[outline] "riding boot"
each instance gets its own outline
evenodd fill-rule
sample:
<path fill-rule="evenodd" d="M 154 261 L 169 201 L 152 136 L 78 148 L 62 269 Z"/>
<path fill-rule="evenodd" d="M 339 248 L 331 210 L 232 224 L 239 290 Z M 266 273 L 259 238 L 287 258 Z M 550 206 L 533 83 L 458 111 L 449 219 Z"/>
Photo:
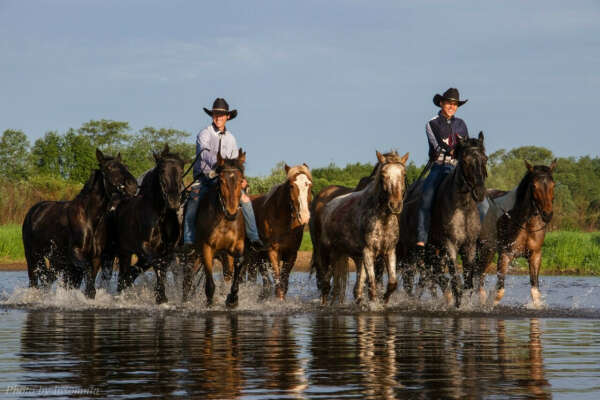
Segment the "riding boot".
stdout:
<path fill-rule="evenodd" d="M 265 247 L 259 236 L 258 230 L 252 204 L 251 202 L 242 202 L 240 203 L 244 219 L 246 235 L 250 242 L 250 246 L 257 249 L 262 249 Z"/>

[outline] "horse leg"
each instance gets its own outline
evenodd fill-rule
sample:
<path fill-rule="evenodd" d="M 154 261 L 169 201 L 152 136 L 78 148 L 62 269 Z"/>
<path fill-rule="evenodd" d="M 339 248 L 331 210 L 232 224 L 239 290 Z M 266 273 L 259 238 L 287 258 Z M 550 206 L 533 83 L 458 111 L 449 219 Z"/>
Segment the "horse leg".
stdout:
<path fill-rule="evenodd" d="M 331 285 L 330 281 L 331 277 L 330 258 L 327 249 L 321 249 L 315 248 L 312 259 L 311 270 L 316 270 L 317 286 L 321 293 L 321 305 L 325 305 L 331 289 Z"/>
<path fill-rule="evenodd" d="M 386 263 L 388 274 L 388 282 L 387 289 L 384 295 L 384 302 L 387 304 L 392 293 L 396 290 L 397 286 L 396 265 L 396 256 L 395 249 L 390 250 L 392 251 L 388 251 Z"/>
<path fill-rule="evenodd" d="M 281 282 L 281 278 L 279 256 L 278 251 L 272 248 L 270 248 L 268 252 L 268 257 L 271 264 L 273 275 L 273 279 L 275 287 L 275 294 L 278 299 L 283 300 L 284 294 Z"/>
<path fill-rule="evenodd" d="M 115 257 L 113 254 L 102 254 L 101 259 L 100 287 L 103 288 L 108 289 L 112 278 L 113 269 Z"/>
<path fill-rule="evenodd" d="M 354 288 L 354 296 L 356 304 L 360 304 L 362 300 L 362 293 L 363 289 L 366 279 L 366 274 L 364 270 L 364 263 L 363 259 L 355 261 L 356 271 L 356 280 Z"/>
<path fill-rule="evenodd" d="M 468 290 L 472 293 L 474 286 L 474 281 L 479 279 L 477 268 L 475 263 L 476 253 L 476 248 L 475 243 L 471 244 L 464 245 L 461 251 L 461 256 L 463 265 L 464 283 L 464 289 Z"/>
<path fill-rule="evenodd" d="M 488 265 L 493 257 L 494 253 L 493 249 L 488 246 L 478 242 L 476 259 L 475 263 L 478 275 L 478 288 L 480 300 L 480 304 L 485 304 L 487 300 L 487 294 L 485 290 L 485 276 L 487 269 Z"/>
<path fill-rule="evenodd" d="M 163 258 L 157 258 L 154 263 L 154 268 L 156 276 L 155 296 L 157 304 L 162 304 L 168 302 L 168 299 L 166 295 L 165 290 L 164 280 L 166 275 L 166 271 L 167 263 Z"/>
<path fill-rule="evenodd" d="M 449 280 L 444 274 L 444 267 L 447 263 L 447 254 L 444 252 L 442 256 L 434 249 L 426 249 L 425 262 L 425 270 L 431 270 L 429 285 L 430 291 L 433 298 L 437 297 L 437 288 L 435 288 L 436 282 L 443 294 L 447 294 Z"/>
<path fill-rule="evenodd" d="M 229 266 L 234 269 L 233 277 L 233 281 L 231 287 L 230 292 L 226 300 L 226 306 L 230 308 L 235 308 L 238 303 L 238 299 L 239 283 L 241 275 L 241 272 L 244 266 L 239 260 L 240 259 L 234 261 L 234 257 L 228 254 L 225 258 L 229 268 Z"/>
<path fill-rule="evenodd" d="M 289 279 L 291 272 L 296 260 L 296 255 L 293 255 L 289 258 L 287 258 L 283 260 L 282 270 L 281 277 L 283 289 L 284 296 L 287 294 L 289 282 Z"/>
<path fill-rule="evenodd" d="M 375 258 L 373 252 L 369 249 L 363 250 L 362 262 L 363 268 L 369 282 L 369 289 L 368 293 L 370 302 L 376 298 L 376 283 L 375 279 L 374 266 Z"/>
<path fill-rule="evenodd" d="M 494 307 L 500 302 L 504 295 L 505 289 L 505 277 L 509 263 L 512 261 L 513 257 L 509 252 L 504 251 L 500 251 L 498 256 L 497 269 L 497 278 L 496 293 L 494 301 Z"/>
<path fill-rule="evenodd" d="M 462 282 L 461 275 L 458 271 L 456 267 L 456 259 L 453 257 L 448 257 L 448 269 L 451 276 L 451 281 L 452 293 L 455 299 L 455 306 L 457 309 L 460 307 L 462 294 Z"/>
<path fill-rule="evenodd" d="M 213 275 L 213 259 L 214 255 L 213 250 L 208 244 L 204 244 L 202 248 L 202 254 L 203 262 L 205 270 L 206 277 L 205 286 L 205 293 L 207 297 L 207 302 L 208 306 L 211 306 L 213 302 L 213 298 L 215 289 L 215 285 Z"/>
<path fill-rule="evenodd" d="M 95 283 L 96 277 L 101 267 L 101 257 L 94 257 L 91 262 L 91 272 L 89 269 L 86 278 L 86 284 L 85 293 L 88 298 L 93 299 L 95 298 L 96 292 Z"/>
<path fill-rule="evenodd" d="M 133 282 L 131 279 L 131 254 L 127 253 L 120 253 L 118 257 L 119 265 L 119 272 L 118 277 L 117 292 L 119 293 L 123 290 L 131 286 Z"/>
<path fill-rule="evenodd" d="M 542 253 L 541 250 L 531 251 L 528 257 L 530 279 L 531 289 L 531 295 L 534 307 L 539 307 L 543 305 L 543 302 L 541 298 L 541 294 L 539 290 L 539 281 L 538 279 L 541 262 Z"/>

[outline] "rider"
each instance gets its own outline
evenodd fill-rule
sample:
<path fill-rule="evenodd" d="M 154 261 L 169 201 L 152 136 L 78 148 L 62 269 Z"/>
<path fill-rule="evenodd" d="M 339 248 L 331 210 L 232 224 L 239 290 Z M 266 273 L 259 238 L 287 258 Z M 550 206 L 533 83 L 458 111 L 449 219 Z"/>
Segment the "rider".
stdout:
<path fill-rule="evenodd" d="M 217 155 L 220 150 L 222 158 L 236 158 L 238 154 L 238 149 L 235 138 L 225 127 L 227 121 L 234 119 L 237 115 L 237 110 L 229 111 L 229 104 L 222 98 L 217 98 L 214 102 L 211 110 L 203 108 L 206 113 L 212 117 L 212 124 L 205 128 L 197 135 L 196 148 L 197 159 L 194 165 L 193 172 L 194 178 L 197 182 L 191 186 L 191 194 L 188 201 L 184 220 L 183 249 L 188 251 L 194 242 L 196 227 L 195 223 L 198 206 L 201 200 L 208 192 L 210 187 L 216 185 L 217 175 L 216 170 Z M 264 246 L 259 236 L 251 201 L 246 193 L 247 183 L 245 177 L 242 182 L 242 193 L 240 203 L 245 223 L 246 234 L 250 241 L 251 247 L 262 249 Z"/>
<path fill-rule="evenodd" d="M 427 242 L 430 224 L 431 210 L 437 188 L 446 176 L 454 170 L 457 161 L 454 157 L 454 149 L 458 137 L 468 138 L 467 124 L 461 119 L 454 116 L 458 108 L 469 100 L 460 101 L 458 88 L 450 88 L 443 95 L 437 94 L 433 97 L 433 103 L 442 109 L 426 125 L 426 131 L 429 147 L 429 158 L 433 165 L 424 183 L 421 201 L 418 213 L 417 236 L 417 254 L 424 255 L 424 247 Z"/>

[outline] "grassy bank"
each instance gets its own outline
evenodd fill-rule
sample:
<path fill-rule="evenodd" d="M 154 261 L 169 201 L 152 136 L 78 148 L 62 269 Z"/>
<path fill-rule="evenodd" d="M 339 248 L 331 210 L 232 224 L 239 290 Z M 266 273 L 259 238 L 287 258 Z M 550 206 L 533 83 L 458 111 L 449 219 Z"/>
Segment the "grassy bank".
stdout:
<path fill-rule="evenodd" d="M 583 232 L 555 231 L 547 233 L 544 244 L 542 262 L 542 273 L 556 273 L 588 275 L 600 275 L 600 232 Z M 309 232 L 305 232 L 300 250 L 308 251 L 312 251 L 312 245 Z M 514 269 L 528 271 L 527 259 L 520 258 L 514 264 Z"/>
<path fill-rule="evenodd" d="M 544 244 L 542 273 L 567 273 L 585 275 L 600 275 L 600 232 L 580 232 L 557 231 L 548 233 Z M 7 263 L 24 262 L 24 255 L 21 237 L 21 226 L 14 224 L 0 226 L 0 263 Z M 312 245 L 309 232 L 305 231 L 300 251 L 312 251 Z M 527 263 L 525 259 L 519 259 L 514 266 L 527 271 Z"/>

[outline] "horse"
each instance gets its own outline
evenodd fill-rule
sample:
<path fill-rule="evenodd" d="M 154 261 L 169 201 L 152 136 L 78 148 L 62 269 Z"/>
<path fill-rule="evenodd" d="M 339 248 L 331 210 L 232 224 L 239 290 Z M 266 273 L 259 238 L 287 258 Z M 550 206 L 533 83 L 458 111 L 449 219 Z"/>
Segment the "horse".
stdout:
<path fill-rule="evenodd" d="M 333 274 L 334 282 L 334 290 L 332 302 L 337 298 L 343 303 L 348 272 L 348 257 L 353 259 L 357 267 L 357 279 L 354 291 L 355 300 L 360 304 L 365 277 L 369 280 L 369 297 L 372 301 L 377 293 L 374 272 L 374 261 L 379 256 L 384 256 L 388 272 L 388 283 L 384 298 L 386 303 L 397 286 L 395 249 L 398 238 L 398 222 L 397 215 L 402 211 L 405 186 L 405 165 L 408 158 L 408 152 L 401 158 L 395 151 L 386 156 L 376 152 L 379 163 L 374 179 L 362 190 L 347 192 L 349 188 L 331 187 L 324 188 L 314 200 L 311 211 L 312 217 L 310 225 L 313 253 L 311 269 L 316 270 L 318 287 L 321 291 L 321 303 L 325 304 L 331 288 L 330 280 Z"/>
<path fill-rule="evenodd" d="M 212 305 L 215 288 L 214 280 L 212 274 L 214 256 L 220 257 L 223 265 L 224 279 L 229 282 L 233 273 L 234 278 L 227 301 L 229 305 L 236 304 L 238 287 L 241 270 L 239 263 L 237 263 L 234 270 L 234 259 L 243 255 L 244 249 L 245 232 L 243 215 L 239 211 L 239 206 L 244 175 L 244 165 L 246 158 L 246 154 L 240 147 L 238 157 L 234 159 L 225 159 L 218 153 L 216 166 L 217 182 L 200 202 L 196 219 L 196 234 L 194 246 L 197 251 L 193 268 L 189 264 L 184 267 L 183 286 L 183 302 L 187 301 L 193 277 L 199 269 L 200 260 L 204 267 L 206 276 L 205 289 L 208 305 Z"/>
<path fill-rule="evenodd" d="M 476 252 L 476 245 L 480 229 L 480 218 L 476 204 L 483 200 L 485 193 L 485 187 L 487 156 L 485 155 L 484 136 L 480 131 L 478 138 L 459 139 L 455 150 L 457 165 L 453 172 L 444 178 L 437 190 L 431 212 L 431 222 L 424 266 L 420 264 L 419 296 L 428 280 L 435 280 L 444 292 L 447 288 L 448 281 L 443 272 L 443 267 L 447 266 L 451 275 L 452 291 L 456 307 L 460 307 L 462 292 L 461 278 L 456 266 L 457 254 L 461 255 L 466 285 L 472 287 L 473 274 Z M 401 229 L 397 249 L 397 256 L 400 261 L 399 266 L 402 270 L 404 289 L 412 295 L 412 282 L 416 267 L 416 261 L 414 251 L 417 240 L 417 216 L 422 190 L 422 182 L 417 182 L 415 186 L 408 189 L 409 194 L 399 220 Z M 436 290 L 431 286 L 432 294 Z"/>
<path fill-rule="evenodd" d="M 485 301 L 485 293 L 483 289 L 484 274 L 495 253 L 498 252 L 496 293 L 494 301 L 494 306 L 498 304 L 504 295 L 505 274 L 508 266 L 515 257 L 523 256 L 528 258 L 532 300 L 535 306 L 541 305 L 538 277 L 541 264 L 542 250 L 547 224 L 551 221 L 553 214 L 554 182 L 552 174 L 556 166 L 556 159 L 548 166 L 540 165 L 532 166 L 529 162 L 525 161 L 527 172 L 518 185 L 513 190 L 506 192 L 488 190 L 488 196 L 489 208 L 483 220 L 481 232 L 478 243 L 478 254 L 477 271 L 479 275 L 479 285 L 481 298 Z"/>
<path fill-rule="evenodd" d="M 302 241 L 304 226 L 309 223 L 310 215 L 309 205 L 312 200 L 312 177 L 309 168 L 306 164 L 290 167 L 285 163 L 286 181 L 271 188 L 267 195 L 252 195 L 251 199 L 260 236 L 268 245 L 267 251 L 254 252 L 247 247 L 244 256 L 243 268 L 248 269 L 255 265 L 263 265 L 266 261 L 270 262 L 276 294 L 279 299 L 283 299 L 288 291 L 289 275 L 295 263 L 298 250 Z M 266 286 L 265 293 L 270 291 L 270 280 L 267 272 L 261 269 Z"/>
<path fill-rule="evenodd" d="M 22 226 L 22 236 L 28 269 L 30 287 L 48 287 L 57 279 L 57 273 L 62 272 L 65 286 L 78 289 L 86 273 L 86 282 L 85 295 L 90 298 L 95 298 L 95 279 L 101 263 L 101 256 L 107 241 L 107 214 L 116 207 L 122 198 L 135 195 L 137 188 L 136 180 L 122 163 L 120 153 L 115 157 L 106 156 L 97 148 L 96 155 L 99 165 L 99 169 L 94 170 L 78 195 L 72 201 L 45 201 L 35 204 L 27 213 Z"/>
<path fill-rule="evenodd" d="M 153 266 L 156 274 L 156 285 L 155 290 L 156 302 L 160 304 L 168 301 L 165 293 L 164 280 L 166 270 L 176 244 L 179 240 L 180 224 L 176 214 L 179 207 L 183 183 L 183 174 L 184 162 L 178 154 L 170 152 L 168 145 L 165 145 L 161 153 L 154 153 L 155 167 L 146 174 L 142 182 L 139 193 L 136 197 L 122 201 L 117 208 L 113 219 L 115 248 L 112 253 L 118 255 L 119 265 L 118 292 L 132 285 L 138 275 Z M 131 254 L 137 254 L 138 261 L 135 268 L 131 266 Z M 109 262 L 103 265 L 112 267 L 113 256 Z"/>

